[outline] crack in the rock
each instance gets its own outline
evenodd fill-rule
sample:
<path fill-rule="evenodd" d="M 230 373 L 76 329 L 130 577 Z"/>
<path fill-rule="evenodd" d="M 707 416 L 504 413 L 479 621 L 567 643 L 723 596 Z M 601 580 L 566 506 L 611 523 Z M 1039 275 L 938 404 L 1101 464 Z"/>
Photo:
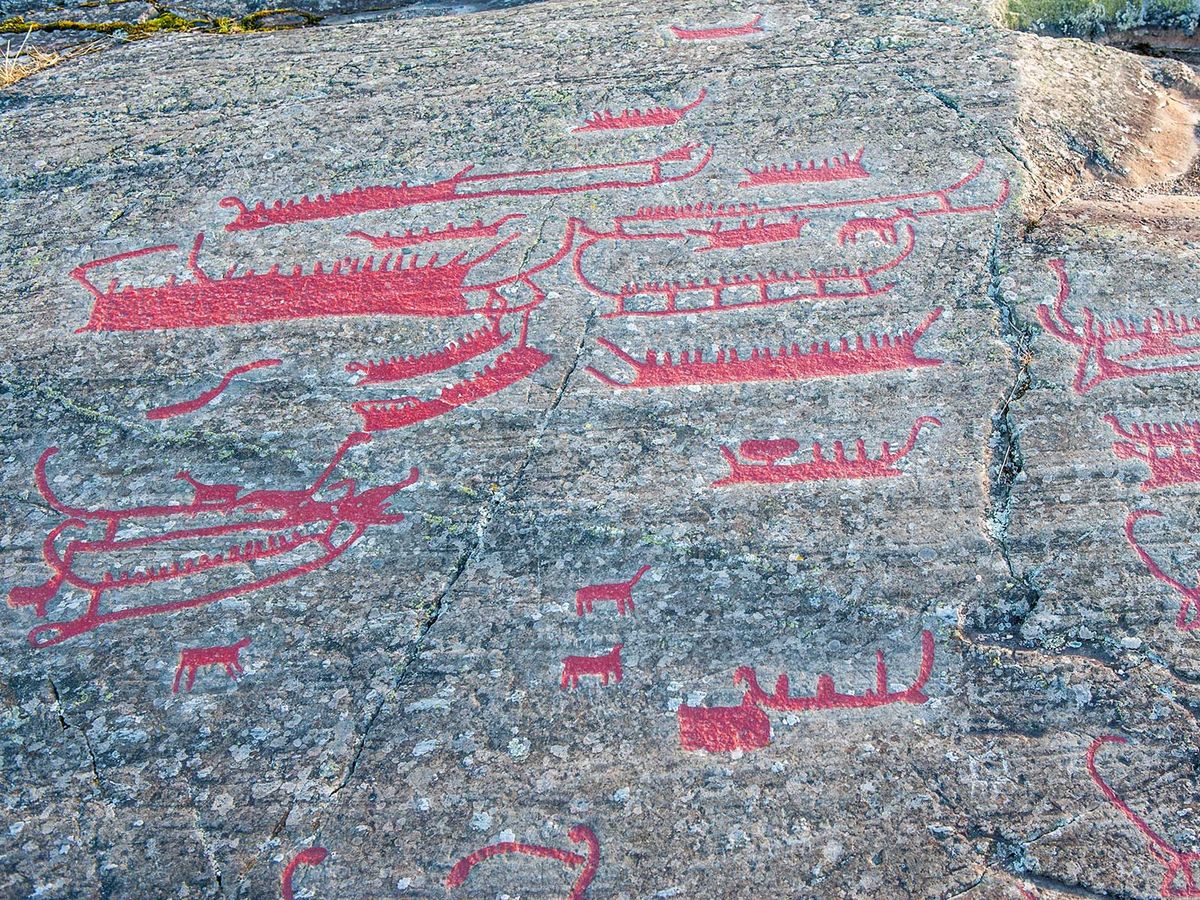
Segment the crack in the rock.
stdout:
<path fill-rule="evenodd" d="M 96 755 L 85 729 L 80 726 L 69 723 L 65 717 L 59 691 L 53 679 L 47 676 L 47 682 L 60 726 L 64 732 L 74 730 L 78 732 L 87 751 L 94 782 L 101 797 L 105 797 L 105 789 L 103 780 L 100 773 Z"/>
<path fill-rule="evenodd" d="M 221 869 L 215 853 L 208 838 L 207 834 L 201 824 L 200 813 L 193 800 L 192 804 L 193 822 L 193 831 L 197 837 L 204 856 L 208 863 L 215 877 L 219 894 L 224 895 L 224 887 Z"/>

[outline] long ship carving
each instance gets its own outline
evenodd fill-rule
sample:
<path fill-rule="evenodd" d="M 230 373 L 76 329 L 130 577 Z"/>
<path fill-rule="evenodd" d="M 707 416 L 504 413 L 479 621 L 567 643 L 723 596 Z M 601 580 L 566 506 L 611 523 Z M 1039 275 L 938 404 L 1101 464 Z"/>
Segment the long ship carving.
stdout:
<path fill-rule="evenodd" d="M 625 130 L 649 127 L 661 127 L 676 124 L 691 111 L 699 107 L 706 97 L 706 90 L 702 88 L 694 100 L 680 107 L 662 106 L 646 110 L 626 109 L 618 114 L 608 110 L 593 113 L 583 125 L 572 129 L 574 133 L 601 131 Z"/>
<path fill-rule="evenodd" d="M 868 455 L 864 440 L 857 439 L 854 457 L 848 457 L 841 441 L 833 442 L 833 459 L 826 458 L 822 447 L 817 441 L 812 444 L 812 460 L 799 463 L 780 463 L 784 459 L 793 455 L 800 450 L 799 442 L 793 439 L 744 441 L 739 448 L 741 459 L 723 444 L 719 450 L 730 468 L 729 474 L 712 483 L 714 487 L 745 483 L 773 484 L 835 480 L 850 480 L 898 476 L 903 473 L 894 466 L 914 449 L 918 434 L 924 426 L 940 426 L 942 421 L 932 416 L 921 416 L 915 422 L 905 443 L 899 450 L 893 451 L 887 442 L 883 442 L 879 455 L 873 458 Z"/>
<path fill-rule="evenodd" d="M 1168 486 L 1200 482 L 1200 421 L 1173 423 L 1135 423 L 1123 427 L 1114 415 L 1105 415 L 1104 420 L 1121 440 L 1113 443 L 1114 454 L 1121 459 L 1136 459 L 1146 463 L 1151 476 L 1142 483 L 1141 490 L 1146 491 Z"/>
<path fill-rule="evenodd" d="M 710 161 L 713 151 L 710 147 L 701 152 L 699 144 L 689 143 L 652 157 L 629 161 L 473 175 L 474 165 L 467 166 L 452 176 L 426 185 L 411 185 L 405 181 L 398 185 L 359 187 L 347 192 L 290 200 L 276 200 L 271 206 L 261 201 L 250 207 L 238 197 L 226 197 L 220 201 L 220 206 L 236 211 L 236 218 L 225 226 L 227 231 L 250 230 L 277 225 L 334 218 L 367 212 L 403 208 L 424 204 L 499 197 L 552 196 L 598 190 L 639 188 L 686 180 L 698 174 Z M 548 184 L 548 179 L 582 177 L 580 183 Z M 687 165 L 682 171 L 672 174 L 663 167 L 678 163 Z M 495 186 L 506 180 L 513 182 L 507 186 Z"/>
<path fill-rule="evenodd" d="M 769 348 L 755 348 L 743 357 L 735 348 L 719 348 L 713 360 L 705 360 L 702 350 L 678 352 L 673 359 L 671 352 L 646 351 L 644 362 L 640 361 L 610 341 L 598 337 L 597 342 L 634 370 L 633 381 L 622 382 L 591 366 L 584 370 L 611 387 L 618 389 L 655 388 L 779 381 L 797 381 L 828 377 L 842 377 L 941 365 L 942 360 L 918 357 L 914 349 L 917 342 L 943 311 L 939 306 L 911 332 L 904 331 L 895 336 L 857 335 L 853 342 L 843 337 L 838 345 L 812 343 L 807 350 L 794 343 L 774 351 Z"/>
<path fill-rule="evenodd" d="M 400 234 L 385 233 L 380 236 L 357 230 L 349 232 L 347 236 L 368 241 L 375 249 L 400 249 L 430 243 L 475 239 L 482 237 L 497 237 L 501 228 L 508 222 L 524 218 L 524 214 L 514 212 L 486 225 L 480 218 L 470 225 L 459 226 L 451 223 L 440 229 L 421 228 L 418 232 L 410 229 Z"/>
<path fill-rule="evenodd" d="M 740 249 L 744 247 L 786 242 L 799 239 L 803 228 L 812 220 L 794 215 L 784 222 L 767 223 L 765 217 L 761 217 L 755 222 L 744 220 L 731 228 L 725 228 L 721 221 L 713 222 L 708 229 L 687 229 L 685 234 L 706 238 L 709 246 L 695 248 L 694 252 L 699 253 L 717 250 Z"/>
<path fill-rule="evenodd" d="M 847 150 L 831 159 L 825 159 L 819 164 L 814 160 L 808 161 L 807 165 L 797 162 L 792 165 L 766 166 L 759 170 L 745 169 L 746 179 L 738 184 L 741 188 L 783 184 L 824 183 L 837 181 L 869 178 L 870 174 L 863 166 L 861 161 L 865 148 L 860 147 L 852 157 Z"/>
<path fill-rule="evenodd" d="M 345 367 L 347 372 L 363 376 L 358 382 L 359 386 L 400 381 L 445 370 L 502 346 L 511 336 L 511 332 L 501 331 L 498 317 L 492 322 L 436 351 L 419 355 L 399 356 L 373 361 L 348 363 Z"/>
<path fill-rule="evenodd" d="M 442 263 L 436 253 L 422 263 L 416 255 L 386 255 L 376 262 L 376 257 L 339 259 L 327 268 L 319 261 L 308 271 L 297 265 L 287 274 L 276 264 L 264 273 L 227 271 L 223 276 L 211 277 L 199 266 L 198 257 L 205 235 L 198 234 L 188 259 L 192 279 L 180 281 L 172 274 L 165 284 L 145 287 L 119 286 L 115 279 L 101 290 L 87 278 L 94 268 L 178 248 L 173 244 L 126 252 L 80 265 L 71 273 L 96 299 L 87 325 L 78 331 L 129 331 L 240 325 L 296 319 L 370 315 L 452 317 L 476 314 L 495 315 L 533 308 L 545 295 L 532 278 L 566 258 L 574 239 L 570 225 L 561 247 L 548 260 L 516 274 L 477 285 L 465 283 L 470 271 L 505 248 L 520 235 L 511 235 L 472 259 L 465 251 Z M 500 288 L 520 283 L 532 294 L 528 302 L 511 306 Z"/>
<path fill-rule="evenodd" d="M 527 378 L 552 360 L 551 356 L 527 344 L 528 318 L 527 314 L 522 324 L 519 342 L 516 346 L 499 355 L 491 365 L 451 386 L 444 388 L 436 398 L 423 400 L 413 396 L 381 401 L 360 401 L 353 404 L 354 410 L 362 417 L 364 431 L 373 432 L 402 428 L 443 415 L 455 409 L 494 394 Z"/>
<path fill-rule="evenodd" d="M 1047 262 L 1059 281 L 1059 289 L 1052 308 L 1046 304 L 1038 305 L 1037 316 L 1042 325 L 1060 341 L 1078 348 L 1079 356 L 1072 384 L 1075 393 L 1082 394 L 1109 380 L 1142 376 L 1200 371 L 1200 362 L 1184 363 L 1167 363 L 1171 357 L 1200 354 L 1200 316 L 1190 316 L 1160 309 L 1138 322 L 1118 318 L 1108 322 L 1101 322 L 1087 306 L 1081 309 L 1082 322 L 1078 326 L 1066 316 L 1065 303 L 1070 294 L 1070 283 L 1062 259 Z M 1136 349 L 1113 358 L 1110 344 L 1137 344 Z"/>
<path fill-rule="evenodd" d="M 726 25 L 702 27 L 692 27 L 669 25 L 668 29 L 676 39 L 683 41 L 705 41 L 747 36 L 763 33 L 765 29 L 762 23 L 764 15 L 760 13 L 755 15 L 750 21 L 744 24 L 734 26 Z"/>

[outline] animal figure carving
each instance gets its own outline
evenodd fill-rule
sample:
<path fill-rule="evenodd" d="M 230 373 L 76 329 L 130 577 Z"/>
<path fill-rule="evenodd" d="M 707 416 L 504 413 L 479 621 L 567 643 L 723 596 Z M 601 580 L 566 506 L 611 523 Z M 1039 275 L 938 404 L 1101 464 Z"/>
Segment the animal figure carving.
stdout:
<path fill-rule="evenodd" d="M 623 644 L 617 644 L 609 652 L 596 656 L 568 656 L 563 659 L 563 669 L 561 681 L 561 688 L 566 689 L 569 681 L 571 688 L 579 687 L 580 677 L 592 676 L 601 678 L 603 684 L 608 685 L 610 677 L 618 683 L 622 680 L 622 670 L 620 654 Z"/>
<path fill-rule="evenodd" d="M 578 824 L 569 829 L 568 836 L 573 843 L 586 845 L 587 856 L 563 849 L 519 842 L 507 841 L 489 845 L 474 851 L 456 862 L 446 880 L 447 887 L 452 889 L 463 885 L 474 867 L 482 862 L 495 857 L 511 855 L 523 855 L 538 858 L 555 860 L 570 869 L 581 869 L 580 873 L 572 885 L 567 900 L 584 900 L 589 886 L 596 874 L 600 861 L 600 846 L 594 831 L 586 825 Z"/>
<path fill-rule="evenodd" d="M 605 583 L 587 586 L 577 590 L 575 600 L 577 616 L 583 616 L 585 611 L 591 614 L 595 601 L 608 601 L 615 602 L 618 616 L 624 615 L 627 607 L 632 614 L 635 610 L 632 594 L 632 590 L 644 575 L 651 570 L 651 566 L 645 564 L 629 579 L 623 582 Z"/>
<path fill-rule="evenodd" d="M 1167 574 L 1141 545 L 1137 540 L 1134 529 L 1139 520 L 1149 517 L 1164 517 L 1162 512 L 1155 510 L 1137 510 L 1128 515 L 1125 525 L 1125 532 L 1127 541 L 1155 579 L 1173 588 L 1180 594 L 1182 599 L 1175 626 L 1181 630 L 1200 630 L 1200 585 L 1190 586 Z"/>
<path fill-rule="evenodd" d="M 58 448 L 47 448 L 34 467 L 38 490 L 50 507 L 68 518 L 48 533 L 43 543 L 43 557 L 52 574 L 40 585 L 12 587 L 7 598 L 11 607 L 32 606 L 38 616 L 47 616 L 47 606 L 65 585 L 88 593 L 87 607 L 74 618 L 42 624 L 29 631 L 30 645 L 41 649 L 113 622 L 187 610 L 266 588 L 321 569 L 350 549 L 372 526 L 398 524 L 405 516 L 387 511 L 391 497 L 417 481 L 419 474 L 414 466 L 406 480 L 358 491 L 355 480 L 346 478 L 329 487 L 330 496 L 318 496 L 349 448 L 370 441 L 370 434 L 356 433 L 344 440 L 320 476 L 308 488 L 224 491 L 222 500 L 148 504 L 126 508 L 86 509 L 68 504 L 53 492 L 45 467 Z M 154 585 L 174 583 L 183 587 L 187 599 L 127 599 L 139 590 L 154 590 Z M 74 538 L 58 546 L 65 533 L 84 531 L 94 525 L 102 527 L 102 538 Z M 122 568 L 131 554 L 152 554 L 142 567 Z M 119 608 L 101 609 L 107 597 L 126 600 Z M 157 565 L 163 553 L 175 556 L 171 564 Z M 196 552 L 207 544 L 213 553 Z"/>
<path fill-rule="evenodd" d="M 1148 853 L 1166 868 L 1160 887 L 1160 893 L 1163 898 L 1200 898 L 1200 890 L 1192 867 L 1200 864 L 1200 853 L 1193 851 L 1182 851 L 1173 846 L 1161 835 L 1154 831 L 1144 819 L 1134 811 L 1098 773 L 1095 761 L 1096 752 L 1105 744 L 1127 744 L 1126 738 L 1112 735 L 1104 735 L 1094 740 L 1087 751 L 1086 762 L 1089 775 L 1108 801 L 1127 818 L 1148 842 Z"/>
<path fill-rule="evenodd" d="M 903 208 L 890 217 L 863 217 L 851 219 L 841 226 L 837 234 L 838 245 L 855 244 L 861 235 L 875 235 L 882 243 L 896 245 L 899 241 L 897 224 L 907 221 L 917 222 L 917 216 L 911 209 Z"/>
<path fill-rule="evenodd" d="M 193 504 L 198 506 L 203 504 L 212 503 L 218 504 L 233 502 L 241 491 L 241 486 L 234 484 L 209 484 L 198 481 L 187 470 L 182 470 L 175 475 L 176 480 L 183 480 L 193 488 Z"/>
<path fill-rule="evenodd" d="M 180 651 L 180 658 L 175 674 L 172 693 L 178 693 L 183 672 L 187 671 L 186 691 L 191 692 L 199 668 L 213 666 L 222 666 L 231 679 L 235 680 L 244 672 L 239 659 L 240 651 L 251 643 L 251 639 L 246 637 L 231 645 L 223 645 L 200 648 L 185 648 Z"/>
<path fill-rule="evenodd" d="M 314 846 L 300 851 L 285 867 L 281 876 L 281 900 L 294 900 L 293 880 L 296 870 L 300 865 L 313 866 L 321 864 L 328 857 L 328 852 L 324 847 Z"/>
<path fill-rule="evenodd" d="M 729 707 L 691 707 L 681 703 L 677 710 L 681 748 L 687 751 L 725 752 L 730 751 L 749 751 L 762 748 L 770 744 L 771 730 L 770 721 L 764 712 L 747 697 L 741 705 Z"/>

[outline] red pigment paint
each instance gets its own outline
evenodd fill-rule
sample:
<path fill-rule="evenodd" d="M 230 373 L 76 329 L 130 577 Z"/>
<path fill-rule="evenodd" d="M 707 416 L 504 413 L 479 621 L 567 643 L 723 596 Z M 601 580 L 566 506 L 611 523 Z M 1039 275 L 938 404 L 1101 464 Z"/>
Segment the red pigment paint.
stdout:
<path fill-rule="evenodd" d="M 200 394 L 194 399 L 151 409 L 146 412 L 146 418 L 152 420 L 161 420 L 194 412 L 215 400 L 229 385 L 235 377 L 257 369 L 279 365 L 283 362 L 279 359 L 263 359 L 230 369 L 223 377 L 217 386 Z"/>
<path fill-rule="evenodd" d="M 448 317 L 482 314 L 492 316 L 533 307 L 545 296 L 531 278 L 566 258 L 575 235 L 569 230 L 560 249 L 546 261 L 516 274 L 482 284 L 469 285 L 465 282 L 472 269 L 495 256 L 520 235 L 511 235 L 471 260 L 465 251 L 442 263 L 436 253 L 423 262 L 415 255 L 385 255 L 380 261 L 347 257 L 327 267 L 319 261 L 307 271 L 299 265 L 286 274 L 276 264 L 263 274 L 250 270 L 237 275 L 233 269 L 218 277 L 210 277 L 196 262 L 204 234 L 198 235 L 189 258 L 192 278 L 179 282 L 173 274 L 164 285 L 119 288 L 115 279 L 103 291 L 89 281 L 86 274 L 94 268 L 172 247 L 154 247 L 97 260 L 77 267 L 72 274 L 96 298 L 88 324 L 78 331 L 129 331 L 240 325 L 299 319 L 369 315 Z M 535 295 L 525 306 L 510 307 L 498 288 L 520 283 Z M 483 303 L 472 304 L 470 297 L 483 294 Z"/>
<path fill-rule="evenodd" d="M 236 680 L 244 672 L 239 659 L 240 651 L 251 643 L 251 639 L 246 637 L 233 644 L 196 648 L 185 648 L 180 651 L 180 657 L 173 684 L 173 693 L 178 693 L 182 676 L 187 671 L 186 691 L 191 692 L 199 668 L 215 666 L 222 666 L 230 678 Z"/>
<path fill-rule="evenodd" d="M 748 23 L 736 26 L 719 26 L 692 28 L 671 25 L 667 27 L 678 40 L 699 41 L 721 39 L 751 35 L 764 32 L 762 21 L 764 16 L 760 13 L 755 15 Z"/>
<path fill-rule="evenodd" d="M 1189 586 L 1168 575 L 1155 561 L 1136 539 L 1135 532 L 1136 523 L 1143 518 L 1152 517 L 1165 517 L 1161 511 L 1147 509 L 1130 512 L 1125 524 L 1125 534 L 1129 544 L 1155 579 L 1175 589 L 1180 595 L 1182 599 L 1175 625 L 1182 630 L 1193 630 L 1200 629 L 1200 586 Z"/>
<path fill-rule="evenodd" d="M 820 443 L 812 444 L 812 461 L 780 465 L 781 460 L 797 453 L 801 445 L 793 439 L 744 441 L 739 448 L 739 455 L 750 462 L 741 460 L 724 444 L 720 450 L 730 468 L 730 474 L 712 483 L 714 487 L 743 483 L 773 484 L 833 480 L 845 480 L 890 477 L 902 474 L 894 465 L 912 451 L 921 428 L 926 425 L 941 426 L 940 420 L 931 416 L 921 416 L 915 422 L 903 447 L 893 452 L 887 442 L 883 443 L 878 458 L 868 457 L 863 439 L 857 439 L 855 457 L 847 458 L 842 441 L 833 442 L 833 459 L 825 459 Z"/>
<path fill-rule="evenodd" d="M 726 229 L 720 221 L 715 222 L 707 229 L 687 229 L 685 234 L 707 238 L 708 246 L 695 248 L 693 252 L 700 253 L 715 250 L 740 249 L 744 247 L 776 243 L 783 243 L 798 239 L 804 226 L 812 220 L 793 215 L 789 220 L 777 223 L 767 224 L 764 217 L 760 217 L 756 224 L 743 220 L 740 224 Z"/>
<path fill-rule="evenodd" d="M 562 661 L 561 688 L 566 689 L 569 683 L 572 689 L 578 687 L 582 676 L 592 676 L 601 678 L 603 684 L 608 685 L 610 677 L 616 682 L 621 682 L 623 675 L 620 654 L 624 644 L 617 644 L 609 652 L 595 656 L 567 656 Z"/>
<path fill-rule="evenodd" d="M 39 586 L 11 588 L 8 599 L 10 606 L 33 606 L 38 617 L 46 616 L 47 605 L 65 585 L 87 592 L 90 598 L 85 610 L 72 619 L 38 625 L 28 635 L 31 645 L 39 648 L 53 645 L 108 623 L 191 609 L 278 584 L 323 568 L 355 544 L 371 526 L 399 524 L 405 516 L 386 512 L 391 497 L 417 481 L 419 474 L 415 466 L 405 481 L 358 491 L 354 479 L 344 479 L 329 487 L 341 495 L 327 500 L 316 497 L 349 448 L 371 440 L 369 434 L 355 433 L 344 440 L 323 472 L 309 488 L 251 490 L 235 485 L 207 485 L 193 480 L 193 499 L 186 503 L 151 504 L 121 509 L 85 509 L 68 505 L 53 493 L 46 472 L 46 463 L 58 450 L 52 446 L 41 455 L 34 471 L 39 492 L 51 507 L 68 518 L 50 531 L 43 543 L 43 557 L 53 574 Z M 211 572 L 247 573 L 248 582 L 200 592 L 188 599 L 143 604 L 102 611 L 100 602 L 109 595 L 125 596 L 124 591 L 168 582 L 203 581 Z M 171 542 L 180 555 L 169 565 L 150 564 L 129 569 L 109 568 L 99 577 L 82 575 L 76 568 L 80 561 L 93 558 L 103 565 L 107 554 L 123 556 L 145 548 L 156 560 Z M 103 526 L 104 538 L 70 540 L 61 554 L 56 543 L 65 532 L 86 530 L 92 522 Z M 304 558 L 268 575 L 253 571 L 251 565 L 273 560 L 284 563 L 290 554 Z M 202 518 L 215 524 L 182 527 L 168 521 Z M 195 555 L 194 547 L 209 541 L 215 552 Z M 130 536 L 120 536 L 121 527 L 134 523 Z M 157 519 L 162 530 L 152 534 Z"/>
<path fill-rule="evenodd" d="M 1082 324 L 1077 326 L 1067 318 L 1064 305 L 1070 294 L 1070 284 L 1063 259 L 1047 262 L 1059 281 L 1059 290 L 1052 309 L 1046 304 L 1038 305 L 1037 314 L 1040 323 L 1057 339 L 1080 349 L 1072 388 L 1078 394 L 1085 393 L 1107 380 L 1142 376 L 1200 371 L 1200 363 L 1144 365 L 1129 365 L 1129 363 L 1154 362 L 1176 356 L 1200 353 L 1200 316 L 1189 316 L 1159 309 L 1139 322 L 1119 318 L 1107 323 L 1099 321 L 1091 308 L 1081 308 Z M 1138 348 L 1113 359 L 1109 353 L 1109 344 L 1134 343 Z M 1087 377 L 1094 362 L 1096 374 Z"/>
<path fill-rule="evenodd" d="M 1167 868 L 1161 884 L 1160 895 L 1164 898 L 1200 898 L 1200 891 L 1192 870 L 1192 865 L 1200 863 L 1200 853 L 1177 849 L 1151 828 L 1147 822 L 1133 810 L 1099 774 L 1095 762 L 1095 756 L 1100 747 L 1106 744 L 1127 744 L 1126 738 L 1112 735 L 1104 735 L 1094 740 L 1087 751 L 1086 764 L 1089 775 L 1108 801 L 1120 811 L 1148 841 L 1148 854 Z"/>
<path fill-rule="evenodd" d="M 711 146 L 701 153 L 699 162 L 691 163 L 701 145 L 689 143 L 656 156 L 631 161 L 485 174 L 470 174 L 475 166 L 467 166 L 451 177 L 426 185 L 408 185 L 360 187 L 347 192 L 296 200 L 277 200 L 269 207 L 262 201 L 249 208 L 240 198 L 228 197 L 220 201 L 220 206 L 236 210 L 236 218 L 224 227 L 229 231 L 256 229 L 276 225 L 333 218 L 367 212 L 401 208 L 423 204 L 485 198 L 551 196 L 599 190 L 639 188 L 686 180 L 702 171 L 713 156 Z M 582 176 L 584 181 L 574 184 L 522 186 L 526 182 L 544 182 L 549 179 Z M 664 173 L 664 166 L 673 163 L 692 164 L 676 174 Z M 515 183 L 507 187 L 490 186 L 505 179 Z"/>
<path fill-rule="evenodd" d="M 932 672 L 934 660 L 934 640 L 931 632 L 927 630 L 922 633 L 922 658 L 917 676 L 909 687 L 899 691 L 888 690 L 888 671 L 882 651 L 876 651 L 876 685 L 862 694 L 848 694 L 837 691 L 831 675 L 819 674 L 814 695 L 793 697 L 789 693 L 789 681 L 786 673 L 779 676 L 773 694 L 768 694 L 760 688 L 754 669 L 748 666 L 740 667 L 734 675 L 734 684 L 747 683 L 748 689 L 744 698 L 745 703 L 777 711 L 800 712 L 827 709 L 856 709 L 871 708 L 898 703 L 922 704 L 929 700 L 923 689 Z"/>
<path fill-rule="evenodd" d="M 456 862 L 446 880 L 447 888 L 455 888 L 464 884 L 474 867 L 491 858 L 512 855 L 522 855 L 557 861 L 569 869 L 581 869 L 568 895 L 568 900 L 584 900 L 589 886 L 594 878 L 600 863 L 600 845 L 593 830 L 586 825 L 578 824 L 569 829 L 568 836 L 573 843 L 586 845 L 587 856 L 563 849 L 519 842 L 502 842 L 484 847 L 469 854 Z"/>
<path fill-rule="evenodd" d="M 419 231 L 408 230 L 401 234 L 394 234 L 387 232 L 381 235 L 374 235 L 361 231 L 350 231 L 347 236 L 368 241 L 375 249 L 400 249 L 430 243 L 444 242 L 498 236 L 501 227 L 509 221 L 525 218 L 524 213 L 507 215 L 487 225 L 479 218 L 471 225 L 459 226 L 449 222 L 444 228 L 432 230 L 426 226 Z"/>
<path fill-rule="evenodd" d="M 598 337 L 597 342 L 635 370 L 633 381 L 619 382 L 590 365 L 584 370 L 615 389 L 679 387 L 683 386 L 798 381 L 827 377 L 843 377 L 940 365 L 942 360 L 917 357 L 914 346 L 928 328 L 942 314 L 939 306 L 911 332 L 904 331 L 895 336 L 857 335 L 853 344 L 845 336 L 835 348 L 827 341 L 821 344 L 813 342 L 807 350 L 795 343 L 781 346 L 773 352 L 771 348 L 754 348 L 744 357 L 733 347 L 717 349 L 714 359 L 705 360 L 703 350 L 672 352 L 646 351 L 644 361 L 640 361 L 610 341 Z"/>
<path fill-rule="evenodd" d="M 1147 491 L 1166 486 L 1200 482 L 1200 421 L 1173 423 L 1134 423 L 1124 428 L 1113 414 L 1102 417 L 1121 440 L 1113 443 L 1113 452 L 1120 459 L 1137 459 L 1145 463 L 1150 471 L 1150 477 L 1142 483 L 1141 490 Z"/>
<path fill-rule="evenodd" d="M 593 113 L 584 125 L 574 128 L 574 133 L 600 131 L 624 130 L 640 128 L 669 126 L 678 123 L 686 114 L 699 106 L 706 98 L 706 89 L 701 89 L 696 99 L 680 107 L 660 107 L 644 110 L 634 110 L 626 109 L 617 115 L 609 110 Z"/>
<path fill-rule="evenodd" d="M 807 165 L 797 162 L 791 165 L 767 166 L 757 170 L 748 168 L 744 170 L 748 178 L 738 184 L 743 188 L 767 185 L 817 183 L 825 183 L 837 181 L 868 178 L 871 174 L 862 166 L 861 161 L 865 148 L 860 147 L 852 157 L 846 150 L 831 159 L 825 159 L 819 164 L 814 160 L 809 160 Z"/>
<path fill-rule="evenodd" d="M 354 410 L 362 417 L 364 431 L 373 432 L 401 428 L 441 416 L 455 409 L 494 394 L 523 380 L 550 362 L 553 357 L 527 344 L 528 318 L 526 313 L 522 326 L 518 344 L 498 356 L 493 363 L 473 375 L 442 390 L 436 398 L 424 400 L 412 396 L 380 401 L 360 401 L 353 404 Z"/>
<path fill-rule="evenodd" d="M 770 721 L 763 711 L 749 702 L 739 706 L 727 707 L 690 707 L 685 704 L 678 706 L 677 713 L 681 747 L 686 751 L 727 752 L 736 751 L 749 751 L 762 748 L 770 743 Z"/>
<path fill-rule="evenodd" d="M 346 365 L 346 371 L 363 376 L 358 386 L 407 380 L 418 376 L 440 372 L 502 346 L 511 336 L 511 332 L 501 332 L 498 317 L 492 323 L 450 343 L 440 350 L 414 356 L 395 356 L 385 360 L 362 362 L 353 362 Z"/>
<path fill-rule="evenodd" d="M 649 565 L 644 565 L 628 580 L 620 582 L 595 584 L 577 589 L 575 603 L 577 616 L 583 617 L 585 611 L 591 614 L 595 601 L 615 602 L 618 616 L 624 616 L 627 607 L 631 615 L 635 610 L 632 594 L 632 589 L 651 568 Z"/>
<path fill-rule="evenodd" d="M 293 886 L 292 882 L 297 867 L 301 865 L 314 866 L 321 864 L 328 857 L 328 852 L 324 847 L 314 846 L 300 851 L 284 868 L 281 878 L 281 900 L 294 900 Z"/>

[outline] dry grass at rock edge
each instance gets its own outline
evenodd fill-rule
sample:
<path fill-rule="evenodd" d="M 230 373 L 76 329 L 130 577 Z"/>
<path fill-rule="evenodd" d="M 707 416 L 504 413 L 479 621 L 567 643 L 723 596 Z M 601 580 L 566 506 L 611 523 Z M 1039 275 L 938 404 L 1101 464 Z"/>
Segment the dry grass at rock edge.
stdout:
<path fill-rule="evenodd" d="M 6 43 L 3 55 L 0 59 L 0 91 L 27 77 L 71 59 L 97 51 L 102 48 L 103 43 L 98 41 L 88 42 L 74 46 L 62 51 L 48 51 L 37 48 L 28 48 L 27 44 L 32 29 L 14 51 L 11 40 Z"/>

